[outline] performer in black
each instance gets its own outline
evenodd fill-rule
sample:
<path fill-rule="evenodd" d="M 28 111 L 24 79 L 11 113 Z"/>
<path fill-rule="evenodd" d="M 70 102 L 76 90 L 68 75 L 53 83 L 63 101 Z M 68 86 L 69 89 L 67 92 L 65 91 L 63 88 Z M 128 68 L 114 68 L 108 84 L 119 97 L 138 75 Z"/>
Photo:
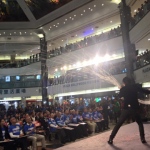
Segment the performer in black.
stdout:
<path fill-rule="evenodd" d="M 150 91 L 142 88 L 138 85 L 136 84 L 132 84 L 130 78 L 126 77 L 123 80 L 124 88 L 123 86 L 120 90 L 120 94 L 119 97 L 122 98 L 124 98 L 124 107 L 119 120 L 115 127 L 114 128 L 111 134 L 108 142 L 109 144 L 113 144 L 113 140 L 117 133 L 119 129 L 126 119 L 130 116 L 132 116 L 135 120 L 137 123 L 139 127 L 140 136 L 141 140 L 142 143 L 146 143 L 145 137 L 143 124 L 138 110 L 139 110 L 138 93 L 139 92 L 147 94 L 150 94 Z"/>

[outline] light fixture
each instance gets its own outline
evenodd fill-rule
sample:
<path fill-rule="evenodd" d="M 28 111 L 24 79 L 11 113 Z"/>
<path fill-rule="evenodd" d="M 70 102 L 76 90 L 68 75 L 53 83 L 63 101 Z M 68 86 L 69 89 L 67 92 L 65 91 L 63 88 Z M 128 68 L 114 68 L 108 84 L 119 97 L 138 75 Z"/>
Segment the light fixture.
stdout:
<path fill-rule="evenodd" d="M 90 10 L 93 11 L 93 9 Z"/>
<path fill-rule="evenodd" d="M 50 32 L 50 29 L 49 30 Z"/>
<path fill-rule="evenodd" d="M 57 25 L 56 28 L 58 27 Z"/>
<path fill-rule="evenodd" d="M 104 6 L 104 4 L 101 5 Z"/>
<path fill-rule="evenodd" d="M 58 69 L 55 69 L 55 71 L 58 71 Z"/>
<path fill-rule="evenodd" d="M 65 25 L 65 22 L 64 23 Z"/>
<path fill-rule="evenodd" d="M 73 16 L 76 17 L 76 15 Z"/>
<path fill-rule="evenodd" d="M 53 26 L 55 26 L 54 24 Z"/>
<path fill-rule="evenodd" d="M 81 16 L 83 15 L 82 13 Z"/>
<path fill-rule="evenodd" d="M 42 34 L 38 34 L 38 36 L 39 38 L 43 38 L 45 36 Z"/>
<path fill-rule="evenodd" d="M 150 41 L 150 38 L 147 40 Z"/>
<path fill-rule="evenodd" d="M 95 30 L 93 28 L 90 30 Z"/>
<path fill-rule="evenodd" d="M 5 32 L 4 33 L 5 35 Z"/>
<path fill-rule="evenodd" d="M 51 44 L 48 45 L 51 46 Z"/>
<path fill-rule="evenodd" d="M 74 18 L 71 19 L 74 20 Z"/>
<path fill-rule="evenodd" d="M 137 12 L 137 10 L 134 10 L 134 12 Z"/>
<path fill-rule="evenodd" d="M 20 31 L 20 36 L 22 34 Z"/>
<path fill-rule="evenodd" d="M 82 11 L 85 12 L 85 11 L 86 10 Z"/>
<path fill-rule="evenodd" d="M 64 20 L 67 21 L 67 19 Z"/>
<path fill-rule="evenodd" d="M 72 18 L 71 16 L 70 19 Z"/>
<path fill-rule="evenodd" d="M 93 6 L 96 7 L 96 5 Z"/>
<path fill-rule="evenodd" d="M 52 28 L 50 25 L 50 30 Z"/>
<path fill-rule="evenodd" d="M 60 24 L 58 23 L 57 23 L 58 25 Z"/>
<path fill-rule="evenodd" d="M 60 68 L 60 70 L 63 70 L 63 68 Z"/>
<path fill-rule="evenodd" d="M 16 34 L 16 32 L 13 33 Z"/>
<path fill-rule="evenodd" d="M 89 10 L 91 9 L 90 7 Z"/>
<path fill-rule="evenodd" d="M 109 22 L 112 23 L 112 21 Z"/>
<path fill-rule="evenodd" d="M 11 33 L 10 34 L 11 36 Z"/>
<path fill-rule="evenodd" d="M 26 32 L 25 33 L 26 35 Z"/>
<path fill-rule="evenodd" d="M 76 36 L 78 36 L 77 33 Z"/>
<path fill-rule="evenodd" d="M 62 41 L 63 43 L 63 40 Z"/>
<path fill-rule="evenodd" d="M 1 36 L 1 32 L 0 34 Z"/>

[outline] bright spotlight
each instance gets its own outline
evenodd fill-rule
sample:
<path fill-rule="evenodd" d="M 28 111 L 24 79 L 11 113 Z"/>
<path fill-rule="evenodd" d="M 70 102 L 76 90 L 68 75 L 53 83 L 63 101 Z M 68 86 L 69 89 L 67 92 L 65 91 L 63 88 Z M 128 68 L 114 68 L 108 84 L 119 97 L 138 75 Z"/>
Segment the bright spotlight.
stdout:
<path fill-rule="evenodd" d="M 106 54 L 104 57 L 106 61 L 108 61 L 110 57 L 110 55 Z"/>
<path fill-rule="evenodd" d="M 80 66 L 82 64 L 79 62 L 77 62 L 77 66 Z"/>
<path fill-rule="evenodd" d="M 64 66 L 64 70 L 68 69 L 66 68 L 68 67 Z"/>
<path fill-rule="evenodd" d="M 100 60 L 99 56 L 96 56 L 93 60 L 94 64 L 98 64 L 100 61 Z"/>

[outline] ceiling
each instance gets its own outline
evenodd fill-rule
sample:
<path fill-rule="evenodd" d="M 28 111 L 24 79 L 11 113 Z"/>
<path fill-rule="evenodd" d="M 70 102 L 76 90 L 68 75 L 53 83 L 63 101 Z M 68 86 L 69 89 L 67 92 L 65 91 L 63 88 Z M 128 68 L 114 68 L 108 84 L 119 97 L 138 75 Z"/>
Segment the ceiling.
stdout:
<path fill-rule="evenodd" d="M 19 11 L 27 17 L 18 18 L 18 20 L 0 21 L 0 56 L 14 55 L 15 53 L 18 57 L 23 58 L 40 52 L 39 49 L 39 42 L 38 31 L 44 31 L 46 35 L 46 38 L 48 42 L 48 50 L 62 46 L 82 39 L 86 36 L 90 36 L 92 35 L 99 34 L 103 31 L 107 31 L 118 26 L 120 23 L 120 19 L 119 15 L 118 4 L 121 0 L 65 0 L 67 1 L 62 0 L 44 0 L 40 1 L 30 0 L 2 0 L 3 2 L 6 1 L 13 2 L 13 6 L 18 8 Z M 126 0 L 132 7 L 132 11 L 134 15 L 134 10 L 139 7 L 143 1 L 141 0 Z M 52 4 L 56 7 L 52 8 Z M 36 13 L 40 11 L 42 13 Z M 49 2 L 53 1 L 54 3 Z"/>

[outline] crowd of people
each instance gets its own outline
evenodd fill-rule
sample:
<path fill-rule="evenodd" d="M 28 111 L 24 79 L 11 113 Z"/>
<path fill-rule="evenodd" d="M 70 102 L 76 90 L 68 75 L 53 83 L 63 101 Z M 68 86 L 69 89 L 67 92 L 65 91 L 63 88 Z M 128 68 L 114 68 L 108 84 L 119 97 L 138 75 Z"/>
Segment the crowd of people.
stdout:
<path fill-rule="evenodd" d="M 130 29 L 134 27 L 150 10 L 150 0 L 146 0 L 144 3 L 144 4 L 141 5 L 141 8 L 138 8 L 138 9 L 135 15 L 130 19 L 130 23 L 129 27 Z"/>
<path fill-rule="evenodd" d="M 116 28 L 112 29 L 109 31 L 104 33 L 102 32 L 101 34 L 93 36 L 87 37 L 86 37 L 82 40 L 78 42 L 69 44 L 65 44 L 67 45 L 64 47 L 61 46 L 60 48 L 56 48 L 51 50 L 50 51 L 48 55 L 49 57 L 47 58 L 55 57 L 64 53 L 70 52 L 73 51 L 90 46 L 103 41 L 113 38 L 120 36 L 122 34 L 121 29 L 121 27 L 119 26 Z"/>
<path fill-rule="evenodd" d="M 70 102 L 60 105 L 61 104 L 56 104 L 48 106 L 45 105 L 41 107 L 41 106 L 36 107 L 35 105 L 32 106 L 30 105 L 24 108 L 20 107 L 15 108 L 12 106 L 7 110 L 2 107 L 2 109 L 5 113 L 1 114 L 0 119 L 1 117 L 0 124 L 0 141 L 6 141 L 7 143 L 0 143 L 0 146 L 4 146 L 5 150 L 10 150 L 10 146 L 14 150 L 18 147 L 21 147 L 22 150 L 27 150 L 30 143 L 34 150 L 36 150 L 37 141 L 41 141 L 43 150 L 47 149 L 46 148 L 45 143 L 46 140 L 52 140 L 52 134 L 56 136 L 53 137 L 57 139 L 63 144 L 85 137 L 92 135 L 96 133 L 102 132 L 109 129 L 109 122 L 117 123 L 121 112 L 123 107 L 123 101 L 116 98 L 114 100 L 110 98 L 104 99 L 97 103 L 93 99 L 87 107 L 84 102 L 71 104 Z M 145 115 L 146 106 L 141 109 Z M 128 121 L 129 123 L 131 118 L 129 118 Z"/>
<path fill-rule="evenodd" d="M 150 50 L 147 49 L 147 50 L 142 53 L 139 55 L 138 56 L 134 66 L 134 69 L 138 69 L 146 65 L 150 64 Z"/>
<path fill-rule="evenodd" d="M 19 60 L 15 60 L 14 62 L 0 63 L 0 67 L 1 69 L 6 68 L 18 68 L 23 67 L 29 65 L 33 63 L 39 62 L 40 60 L 40 54 L 38 54 L 30 56 L 30 59 Z"/>
<path fill-rule="evenodd" d="M 67 142 L 74 141 L 78 139 L 92 135 L 96 133 L 102 132 L 109 129 L 109 115 L 111 120 L 114 115 L 116 122 L 121 110 L 121 106 L 117 100 L 114 100 L 114 102 L 104 100 L 100 103 L 96 103 L 92 101 L 87 108 L 84 103 L 76 104 L 78 103 L 72 104 L 68 103 L 64 105 L 57 104 L 49 106 L 38 107 L 32 106 L 28 106 L 24 109 L 20 107 L 16 108 L 12 107 L 12 106 L 7 110 L 2 107 L 2 109 L 5 113 L 1 114 L 0 127 L 0 140 L 3 141 L 8 142 L 8 144 L 0 143 L 0 147 L 1 146 L 5 147 L 5 150 L 9 150 L 10 147 L 12 147 L 16 150 L 17 147 L 21 147 L 22 150 L 27 150 L 29 142 L 33 143 L 32 144 L 33 150 L 36 150 L 36 141 L 41 141 L 42 143 L 43 150 L 45 149 L 45 138 L 48 140 L 52 140 L 52 134 L 55 134 L 56 138 L 63 144 Z"/>

